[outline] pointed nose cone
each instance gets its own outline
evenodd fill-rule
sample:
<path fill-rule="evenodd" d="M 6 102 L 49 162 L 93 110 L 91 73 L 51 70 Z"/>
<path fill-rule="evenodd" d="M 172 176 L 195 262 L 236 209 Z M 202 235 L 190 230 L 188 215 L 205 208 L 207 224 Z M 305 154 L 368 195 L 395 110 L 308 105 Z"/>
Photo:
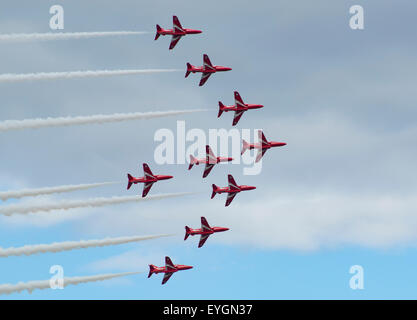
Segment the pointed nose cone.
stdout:
<path fill-rule="evenodd" d="M 227 67 L 225 67 L 225 71 L 231 71 L 232 69 L 233 68 Z"/>
<path fill-rule="evenodd" d="M 234 159 L 230 157 L 229 156 L 228 161 L 233 161 Z"/>
<path fill-rule="evenodd" d="M 193 268 L 193 266 L 184 266 L 184 270 L 188 270 Z"/>

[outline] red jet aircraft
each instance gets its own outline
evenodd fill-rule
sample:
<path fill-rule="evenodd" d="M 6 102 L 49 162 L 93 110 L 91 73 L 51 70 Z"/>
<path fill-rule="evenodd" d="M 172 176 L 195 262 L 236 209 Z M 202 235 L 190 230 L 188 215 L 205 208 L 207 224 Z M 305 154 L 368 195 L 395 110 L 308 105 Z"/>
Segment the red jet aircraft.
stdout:
<path fill-rule="evenodd" d="M 233 158 L 227 157 L 216 157 L 213 153 L 209 145 L 206 145 L 206 158 L 200 159 L 195 158 L 193 155 L 190 155 L 190 162 L 188 170 L 190 170 L 193 166 L 194 165 L 205 164 L 205 170 L 204 168 L 203 178 L 207 177 L 210 172 L 214 166 L 214 165 L 219 163 L 222 162 L 226 162 L 233 161 Z"/>
<path fill-rule="evenodd" d="M 185 79 L 192 71 L 192 73 L 201 72 L 202 76 L 200 81 L 199 86 L 203 86 L 210 76 L 211 74 L 222 71 L 228 71 L 232 70 L 232 69 L 228 67 L 218 66 L 213 66 L 209 58 L 205 53 L 203 56 L 203 61 L 204 65 L 200 67 L 197 67 L 193 66 L 189 63 L 187 63 L 187 70 L 185 75 Z"/>
<path fill-rule="evenodd" d="M 160 273 L 164 273 L 164 276 L 162 281 L 162 285 L 166 283 L 172 275 L 174 273 L 178 271 L 185 270 L 187 270 L 193 268 L 192 266 L 182 265 L 174 265 L 171 260 L 167 255 L 165 258 L 165 263 L 166 263 L 165 267 L 158 267 L 153 265 L 149 265 L 150 270 L 148 276 L 149 279 L 153 273 L 157 274 Z"/>
<path fill-rule="evenodd" d="M 173 16 L 173 29 L 165 29 L 161 28 L 157 23 L 156 27 L 157 31 L 156 32 L 155 40 L 157 40 L 161 34 L 163 36 L 168 35 L 172 35 L 172 37 L 170 45 L 169 50 L 173 49 L 181 38 L 182 37 L 188 34 L 198 34 L 203 32 L 199 30 L 189 29 L 183 28 L 180 23 L 178 18 L 175 16 Z"/>
<path fill-rule="evenodd" d="M 142 192 L 142 197 L 146 197 L 146 196 L 150 190 L 153 184 L 154 183 L 160 180 L 164 180 L 173 178 L 173 176 L 167 175 L 154 175 L 151 171 L 149 167 L 146 163 L 143 163 L 144 177 L 140 177 L 136 178 L 132 176 L 129 174 L 127 174 L 128 180 L 127 190 L 129 190 L 132 184 L 143 183 L 144 183 L 143 194 Z"/>
<path fill-rule="evenodd" d="M 244 112 L 250 109 L 256 109 L 263 108 L 263 105 L 255 104 L 245 104 L 242 99 L 240 95 L 236 90 L 234 93 L 235 101 L 235 105 L 229 106 L 227 106 L 223 105 L 223 103 L 219 101 L 219 108 L 218 117 L 220 117 L 223 112 L 235 111 L 233 112 L 235 112 L 232 126 L 234 126 L 237 124 Z"/>
<path fill-rule="evenodd" d="M 257 188 L 253 186 L 241 185 L 237 185 L 232 175 L 228 174 L 228 183 L 229 183 L 228 187 L 217 187 L 214 183 L 212 186 L 213 190 L 212 192 L 211 199 L 213 199 L 216 194 L 227 193 L 227 199 L 225 205 L 225 206 L 229 206 L 238 192 L 256 189 Z"/>
<path fill-rule="evenodd" d="M 266 151 L 272 147 L 279 147 L 284 146 L 287 144 L 283 142 L 268 141 L 262 131 L 263 130 L 259 130 L 258 133 L 258 137 L 259 143 L 250 144 L 244 140 L 243 141 L 243 148 L 241 153 L 243 156 L 243 154 L 247 149 L 251 150 L 252 149 L 258 149 L 258 153 L 255 162 L 259 162 L 261 158 L 262 158 Z"/>
<path fill-rule="evenodd" d="M 210 226 L 205 218 L 206 217 L 201 217 L 201 229 L 192 229 L 187 226 L 185 226 L 185 230 L 186 230 L 184 241 L 191 235 L 192 236 L 197 235 L 201 235 L 200 240 L 198 246 L 198 248 L 202 247 L 210 235 L 217 232 L 222 232 L 230 230 L 228 229 L 230 228 L 218 227 L 210 227 Z"/>

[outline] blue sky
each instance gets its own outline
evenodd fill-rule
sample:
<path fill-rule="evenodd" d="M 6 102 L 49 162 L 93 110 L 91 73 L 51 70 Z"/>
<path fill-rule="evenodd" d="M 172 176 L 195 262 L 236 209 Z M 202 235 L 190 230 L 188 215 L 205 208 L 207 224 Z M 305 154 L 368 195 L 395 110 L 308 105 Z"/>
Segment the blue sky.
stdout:
<path fill-rule="evenodd" d="M 8 1 L 0 5 L 0 33 L 49 32 L 49 6 L 60 3 L 65 8 L 65 32 L 137 30 L 152 32 L 147 35 L 48 42 L 0 43 L 1 73 L 19 73 L 110 69 L 173 68 L 184 69 L 186 61 L 200 66 L 203 53 L 207 53 L 214 64 L 230 66 L 233 71 L 213 76 L 201 89 L 196 74 L 185 79 L 182 73 L 0 84 L 0 120 L 123 112 L 203 108 L 211 111 L 182 117 L 86 126 L 8 132 L 0 134 L 0 190 L 5 190 L 108 181 L 122 181 L 118 184 L 84 191 L 4 202 L 0 205 L 136 194 L 140 188 L 125 189 L 125 174 L 141 175 L 141 162 L 148 162 L 155 173 L 173 174 L 175 179 L 156 184 L 150 193 L 196 191 L 200 193 L 181 198 L 142 203 L 0 218 L 1 247 L 117 236 L 175 233 L 173 237 L 132 244 L 29 256 L 2 258 L 1 283 L 48 279 L 50 265 L 61 264 L 67 277 L 139 270 L 144 274 L 97 283 L 4 296 L 0 298 L 27 299 L 360 299 L 414 298 L 417 227 L 415 212 L 417 201 L 415 75 L 417 71 L 414 15 L 417 5 L 408 1 L 279 1 L 254 3 L 250 1 L 215 1 L 207 5 L 193 1 L 160 1 L 153 3 L 138 1 L 57 1 Z M 237 128 L 262 128 L 269 139 L 288 142 L 287 146 L 266 153 L 261 174 L 254 176 L 242 175 L 242 165 L 223 165 L 215 168 L 205 181 L 201 181 L 202 167 L 187 171 L 187 165 L 155 165 L 153 156 L 155 131 L 161 128 L 176 129 L 176 120 L 186 120 L 186 128 L 230 128 L 231 114 L 217 118 L 217 100 L 231 105 L 234 90 L 238 90 L 246 102 L 264 104 L 265 108 L 245 114 Z M 205 33 L 182 39 L 172 53 L 168 51 L 169 39 L 163 37 L 153 42 L 155 24 L 170 28 L 173 14 L 177 14 L 184 27 L 200 29 Z M 256 190 L 238 195 L 230 207 L 224 208 L 224 195 L 210 200 L 211 184 L 225 185 L 227 173 L 232 173 L 238 183 L 258 186 Z M 197 249 L 198 238 L 183 239 L 183 226 L 197 227 L 203 214 L 212 225 L 230 227 L 230 231 L 210 237 L 203 249 Z M 176 263 L 195 265 L 194 269 L 176 274 L 162 287 L 160 274 L 147 280 L 147 264 L 162 265 L 166 254 Z M 355 31 L 349 28 L 349 6 L 362 4 L 365 11 L 365 30 Z M 349 269 L 353 264 L 364 267 L 364 290 L 351 290 Z M 194 290 L 202 282 L 205 290 Z"/>

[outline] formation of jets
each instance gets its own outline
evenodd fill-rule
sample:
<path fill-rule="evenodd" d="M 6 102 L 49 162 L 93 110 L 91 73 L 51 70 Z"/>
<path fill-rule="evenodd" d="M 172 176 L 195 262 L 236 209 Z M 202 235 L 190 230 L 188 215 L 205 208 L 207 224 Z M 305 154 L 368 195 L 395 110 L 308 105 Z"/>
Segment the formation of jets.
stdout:
<path fill-rule="evenodd" d="M 207 240 L 209 236 L 215 233 L 220 232 L 228 231 L 230 228 L 210 226 L 207 221 L 205 217 L 201 217 L 201 229 L 192 229 L 185 225 L 185 233 L 184 242 L 189 236 L 200 235 L 200 239 L 199 241 L 198 248 L 201 248 Z M 152 264 L 149 265 L 149 271 L 148 278 L 150 278 L 153 274 L 164 273 L 164 276 L 162 280 L 162 285 L 166 283 L 175 272 L 184 270 L 188 270 L 193 268 L 192 266 L 184 265 L 177 265 L 173 264 L 170 258 L 167 255 L 165 258 L 165 267 L 158 267 Z"/>
<path fill-rule="evenodd" d="M 237 125 L 243 114 L 248 110 L 264 108 L 262 104 L 252 104 L 244 103 L 238 91 L 234 91 L 235 104 L 228 106 L 219 101 L 218 119 L 224 112 L 234 112 L 232 126 Z M 171 51 L 183 36 L 202 33 L 201 30 L 183 28 L 180 23 L 177 17 L 173 15 L 173 29 L 164 29 L 156 25 L 155 41 L 161 36 L 170 35 L 172 36 L 169 48 Z M 203 54 L 203 65 L 199 67 L 194 66 L 188 63 L 185 75 L 185 79 L 192 73 L 203 73 L 198 86 L 203 86 L 213 73 L 233 70 L 231 68 L 212 64 L 207 54 Z M 227 195 L 225 206 L 229 206 L 238 193 L 256 189 L 256 186 L 242 185 L 238 185 L 232 175 L 228 174 L 228 186 L 222 187 L 212 184 L 211 200 L 218 194 L 226 193 Z M 206 178 L 216 164 L 233 161 L 233 158 L 227 157 L 215 156 L 209 145 L 206 145 L 206 156 L 199 159 L 190 154 L 189 171 L 195 165 L 203 164 L 205 166 L 202 177 Z M 154 175 L 147 164 L 143 163 L 144 176 L 136 178 L 128 174 L 128 181 L 127 190 L 133 185 L 131 184 L 144 183 L 142 197 L 146 197 L 154 183 L 160 180 L 165 180 L 173 178 L 173 176 L 167 175 Z M 268 141 L 265 136 L 262 130 L 258 130 L 258 142 L 254 143 L 249 143 L 244 140 L 242 141 L 243 145 L 241 155 L 247 150 L 257 149 L 257 154 L 255 162 L 259 162 L 267 150 L 274 147 L 281 147 L 287 144 L 283 142 Z M 200 235 L 200 239 L 197 248 L 201 248 L 212 234 L 229 230 L 230 228 L 210 226 L 205 217 L 201 217 L 201 228 L 195 230 L 185 225 L 185 233 L 184 242 L 189 236 Z M 148 278 L 153 274 L 164 273 L 162 284 L 165 284 L 175 272 L 179 271 L 192 269 L 192 266 L 184 265 L 174 265 L 171 260 L 168 256 L 165 259 L 165 266 L 160 267 L 150 264 Z"/>

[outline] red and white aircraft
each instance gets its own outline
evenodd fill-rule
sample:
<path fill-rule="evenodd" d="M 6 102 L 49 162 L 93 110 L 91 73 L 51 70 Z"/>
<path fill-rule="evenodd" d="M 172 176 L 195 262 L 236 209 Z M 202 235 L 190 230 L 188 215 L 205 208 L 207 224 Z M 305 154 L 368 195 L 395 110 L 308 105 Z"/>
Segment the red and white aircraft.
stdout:
<path fill-rule="evenodd" d="M 158 267 L 153 265 L 149 265 L 150 270 L 148 276 L 148 278 L 150 278 L 152 274 L 164 273 L 164 276 L 162 281 L 162 285 L 166 283 L 172 275 L 174 273 L 178 271 L 185 270 L 187 270 L 193 268 L 192 266 L 182 265 L 174 265 L 171 260 L 167 255 L 165 258 L 165 267 Z"/>
<path fill-rule="evenodd" d="M 233 158 L 229 157 L 216 157 L 213 153 L 209 145 L 206 145 L 206 158 L 200 159 L 195 158 L 193 155 L 190 155 L 190 163 L 188 169 L 189 171 L 193 166 L 194 165 L 205 164 L 205 170 L 204 168 L 203 178 L 207 177 L 210 172 L 214 166 L 214 165 L 219 163 L 222 162 L 226 162 L 233 161 Z"/>
<path fill-rule="evenodd" d="M 222 66 L 213 66 L 209 58 L 205 53 L 203 56 L 203 66 L 199 67 L 192 66 L 190 63 L 187 63 L 187 70 L 185 75 L 185 79 L 192 71 L 192 73 L 201 72 L 202 76 L 200 81 L 199 86 L 203 86 L 210 76 L 214 73 L 224 71 L 228 71 L 232 70 L 231 68 Z"/>
<path fill-rule="evenodd" d="M 257 104 L 245 104 L 242 99 L 240 95 L 236 90 L 234 93 L 235 103 L 235 105 L 229 106 L 227 106 L 223 105 L 223 103 L 219 101 L 219 108 L 218 117 L 220 117 L 223 112 L 235 111 L 234 117 L 232 126 L 233 125 L 234 127 L 238 122 L 242 116 L 245 111 L 252 109 L 256 109 L 263 108 L 263 105 Z"/>
<path fill-rule="evenodd" d="M 192 236 L 197 235 L 201 235 L 200 240 L 198 246 L 198 248 L 202 247 L 210 235 L 217 232 L 222 232 L 230 230 L 228 229 L 230 228 L 218 227 L 210 227 L 210 226 L 205 218 L 206 217 L 201 217 L 201 229 L 192 229 L 187 226 L 185 226 L 185 230 L 186 230 L 184 241 L 191 235 Z"/>
<path fill-rule="evenodd" d="M 175 16 L 173 16 L 173 29 L 165 29 L 161 28 L 157 23 L 156 27 L 157 31 L 156 32 L 155 40 L 157 40 L 161 34 L 163 36 L 168 35 L 172 35 L 172 37 L 170 45 L 169 50 L 173 49 L 181 38 L 182 37 L 188 34 L 198 34 L 203 32 L 201 30 L 189 29 L 183 28 L 180 23 L 178 18 Z"/>
<path fill-rule="evenodd" d="M 212 192 L 211 199 L 213 199 L 216 194 L 227 193 L 227 199 L 225 205 L 225 206 L 229 206 L 238 192 L 256 189 L 257 188 L 253 186 L 241 185 L 237 185 L 232 175 L 228 174 L 228 183 L 229 183 L 228 187 L 217 187 L 214 183 L 212 186 L 213 190 Z"/>
<path fill-rule="evenodd" d="M 255 162 L 259 162 L 267 150 L 273 147 L 279 147 L 284 146 L 287 144 L 283 142 L 269 141 L 267 140 L 262 130 L 258 130 L 258 143 L 251 144 L 243 140 L 243 146 L 241 154 L 243 155 L 243 154 L 247 149 L 251 150 L 252 149 L 257 149 L 258 153 Z"/>
<path fill-rule="evenodd" d="M 142 192 L 142 197 L 146 197 L 146 196 L 150 190 L 153 184 L 154 183 L 160 180 L 164 180 L 173 178 L 173 176 L 169 175 L 154 175 L 147 164 L 143 162 L 143 165 L 144 177 L 140 177 L 136 178 L 132 176 L 129 174 L 127 174 L 128 180 L 127 190 L 129 190 L 132 185 L 132 184 L 143 183 L 144 183 L 143 194 Z"/>

